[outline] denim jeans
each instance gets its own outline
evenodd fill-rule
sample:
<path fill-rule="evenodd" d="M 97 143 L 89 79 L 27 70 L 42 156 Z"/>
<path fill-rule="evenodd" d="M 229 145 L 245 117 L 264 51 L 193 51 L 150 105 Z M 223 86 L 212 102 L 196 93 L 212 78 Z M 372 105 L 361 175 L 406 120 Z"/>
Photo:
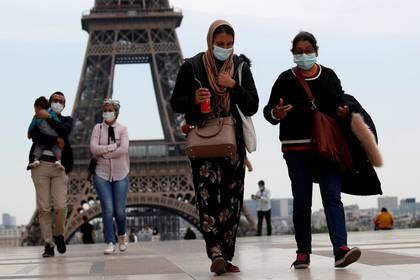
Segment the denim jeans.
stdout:
<path fill-rule="evenodd" d="M 124 235 L 126 232 L 126 212 L 125 212 L 128 190 L 128 176 L 121 180 L 110 182 L 94 174 L 93 178 L 93 182 L 101 203 L 104 237 L 105 243 L 116 243 L 113 221 L 114 216 L 116 222 L 118 235 Z"/>
<path fill-rule="evenodd" d="M 292 151 L 284 153 L 290 179 L 292 184 L 293 202 L 293 220 L 295 231 L 295 237 L 298 249 L 297 253 L 311 253 L 311 217 L 312 195 L 312 183 L 315 175 L 318 178 L 322 200 L 330 237 L 335 253 L 339 247 L 347 245 L 347 236 L 344 211 L 343 205 L 341 201 L 341 194 L 342 176 L 340 170 L 333 163 L 318 157 L 309 152 Z"/>

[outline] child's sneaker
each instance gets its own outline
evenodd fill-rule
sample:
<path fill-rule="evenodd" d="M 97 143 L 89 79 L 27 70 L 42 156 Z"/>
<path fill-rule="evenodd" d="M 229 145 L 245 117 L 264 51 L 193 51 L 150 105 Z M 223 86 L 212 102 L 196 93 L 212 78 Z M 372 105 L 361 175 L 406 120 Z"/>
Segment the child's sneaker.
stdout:
<path fill-rule="evenodd" d="M 340 246 L 335 256 L 335 267 L 345 267 L 355 262 L 359 259 L 361 255 L 361 251 L 359 248 L 355 247 L 351 249 L 346 246 Z"/>
<path fill-rule="evenodd" d="M 59 161 L 58 159 L 55 163 L 55 167 L 61 170 L 64 170 L 65 168 L 61 163 L 60 159 Z"/>
<path fill-rule="evenodd" d="M 118 236 L 118 242 L 119 250 L 122 252 L 126 251 L 128 246 L 128 239 L 127 234 L 123 234 L 125 235 Z"/>
<path fill-rule="evenodd" d="M 36 159 L 34 161 L 28 164 L 29 169 L 35 168 L 39 166 L 40 165 L 40 161 Z"/>

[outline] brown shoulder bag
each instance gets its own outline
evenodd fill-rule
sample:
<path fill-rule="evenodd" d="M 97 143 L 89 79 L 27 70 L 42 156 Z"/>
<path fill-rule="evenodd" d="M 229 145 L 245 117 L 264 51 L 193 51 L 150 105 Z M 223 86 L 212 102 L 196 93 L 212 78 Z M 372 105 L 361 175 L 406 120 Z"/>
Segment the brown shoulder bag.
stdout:
<path fill-rule="evenodd" d="M 213 158 L 234 158 L 236 155 L 236 148 L 237 150 L 234 123 L 232 116 L 221 117 L 210 120 L 206 120 L 202 126 L 195 126 L 188 134 L 186 142 L 186 153 L 190 159 Z"/>
<path fill-rule="evenodd" d="M 294 68 L 293 71 L 304 89 L 312 106 L 313 112 L 313 146 L 314 152 L 327 159 L 335 162 L 344 170 L 352 170 L 352 156 L 346 140 L 342 133 L 338 122 L 333 118 L 317 110 L 311 90 L 298 68 Z"/>

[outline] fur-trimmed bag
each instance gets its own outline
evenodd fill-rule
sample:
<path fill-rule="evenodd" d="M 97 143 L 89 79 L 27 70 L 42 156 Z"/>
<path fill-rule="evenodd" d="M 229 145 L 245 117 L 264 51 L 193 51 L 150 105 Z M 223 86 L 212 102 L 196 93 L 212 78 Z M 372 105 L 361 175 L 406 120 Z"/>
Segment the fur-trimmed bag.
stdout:
<path fill-rule="evenodd" d="M 366 123 L 363 117 L 360 113 L 352 113 L 351 122 L 351 128 L 353 133 L 359 141 L 372 165 L 376 167 L 380 167 L 383 166 L 383 158 L 378 146 L 374 135 L 369 127 Z"/>

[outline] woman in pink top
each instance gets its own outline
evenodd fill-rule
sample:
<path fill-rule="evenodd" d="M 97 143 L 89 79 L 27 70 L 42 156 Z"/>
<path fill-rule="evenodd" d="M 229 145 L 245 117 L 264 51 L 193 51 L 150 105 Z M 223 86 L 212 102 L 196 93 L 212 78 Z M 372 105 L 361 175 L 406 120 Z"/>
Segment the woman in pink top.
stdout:
<path fill-rule="evenodd" d="M 120 251 L 126 251 L 128 242 L 126 231 L 126 214 L 125 212 L 128 190 L 129 156 L 128 152 L 129 142 L 127 128 L 117 122 L 120 106 L 119 102 L 115 100 L 105 99 L 103 106 L 103 122 L 96 125 L 92 132 L 90 144 L 90 149 L 93 157 L 97 159 L 97 163 L 95 173 L 93 176 L 93 182 L 101 203 L 103 223 L 103 227 L 105 243 L 108 245 L 104 251 L 105 254 L 111 254 L 115 252 L 115 233 L 113 223 L 113 218 L 115 218 L 118 234 L 118 246 Z"/>

